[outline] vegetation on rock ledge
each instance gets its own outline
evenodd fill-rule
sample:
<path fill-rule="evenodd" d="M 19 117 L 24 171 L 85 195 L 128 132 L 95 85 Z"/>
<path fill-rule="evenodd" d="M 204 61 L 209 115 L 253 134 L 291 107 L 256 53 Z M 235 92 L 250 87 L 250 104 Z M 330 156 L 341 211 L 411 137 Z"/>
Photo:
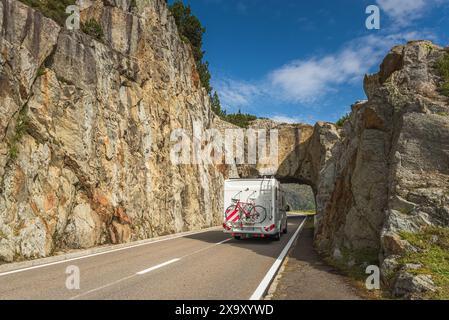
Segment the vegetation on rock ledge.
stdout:
<path fill-rule="evenodd" d="M 414 247 L 418 249 L 417 252 L 409 252 L 399 261 L 403 264 L 420 264 L 422 267 L 416 270 L 408 271 L 414 274 L 424 274 L 432 276 L 432 279 L 440 289 L 435 293 L 427 293 L 424 298 L 433 299 L 449 299 L 449 228 L 435 227 L 427 227 L 419 233 L 411 233 L 405 232 L 401 233 L 401 237 L 406 240 Z"/>
<path fill-rule="evenodd" d="M 94 19 L 89 19 L 89 20 L 82 24 L 81 23 L 81 28 L 83 32 L 91 36 L 99 41 L 103 41 L 104 39 L 104 35 L 103 30 L 100 24 Z"/>
<path fill-rule="evenodd" d="M 9 152 L 8 152 L 10 159 L 14 160 L 17 158 L 18 154 L 18 147 L 17 145 L 25 134 L 28 128 L 29 124 L 29 120 L 27 114 L 27 106 L 25 106 L 19 113 L 17 120 L 14 134 L 12 138 L 10 139 L 9 144 Z"/>
<path fill-rule="evenodd" d="M 257 117 L 253 115 L 241 113 L 239 109 L 238 113 L 232 114 L 224 114 L 222 117 L 223 120 L 233 124 L 242 128 L 248 128 L 251 122 L 257 119 Z"/>
<path fill-rule="evenodd" d="M 70 16 L 66 12 L 67 6 L 76 4 L 76 0 L 19 0 L 29 6 L 41 12 L 45 16 L 55 21 L 60 25 L 64 25 L 67 17 Z"/>
<path fill-rule="evenodd" d="M 349 113 L 343 116 L 336 122 L 336 126 L 339 127 L 343 127 L 344 124 L 348 119 L 349 121 L 350 115 Z"/>
<path fill-rule="evenodd" d="M 449 54 L 445 54 L 443 58 L 438 61 L 437 65 L 437 69 L 439 73 L 443 78 L 444 81 L 440 88 L 441 93 L 444 95 L 449 97 Z"/>

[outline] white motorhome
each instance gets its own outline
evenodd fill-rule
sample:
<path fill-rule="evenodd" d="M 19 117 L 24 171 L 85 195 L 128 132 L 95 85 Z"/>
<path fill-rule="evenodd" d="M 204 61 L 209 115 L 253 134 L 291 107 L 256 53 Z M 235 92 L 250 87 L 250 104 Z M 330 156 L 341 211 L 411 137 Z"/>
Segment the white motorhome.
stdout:
<path fill-rule="evenodd" d="M 261 178 L 259 179 L 231 179 L 225 181 L 224 192 L 224 220 L 223 224 L 224 232 L 232 235 L 237 240 L 254 237 L 263 238 L 273 238 L 279 241 L 282 233 L 287 234 L 287 212 L 288 208 L 279 182 L 274 178 Z"/>

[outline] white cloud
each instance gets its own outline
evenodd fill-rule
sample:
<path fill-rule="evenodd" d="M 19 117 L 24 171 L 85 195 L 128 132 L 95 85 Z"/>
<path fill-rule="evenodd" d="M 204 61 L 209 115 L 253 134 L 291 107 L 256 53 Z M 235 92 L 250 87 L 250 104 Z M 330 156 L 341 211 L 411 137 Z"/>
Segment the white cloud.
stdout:
<path fill-rule="evenodd" d="M 283 123 L 292 124 L 303 123 L 304 121 L 298 117 L 293 117 L 282 115 L 277 115 L 270 117 L 272 120 L 279 123 Z"/>
<path fill-rule="evenodd" d="M 381 60 L 392 46 L 414 39 L 425 38 L 433 38 L 430 34 L 411 32 L 410 33 L 396 34 L 381 36 L 372 35 L 356 39 L 345 44 L 342 49 L 334 54 L 302 60 L 298 60 L 291 62 L 280 68 L 271 72 L 268 78 L 272 88 L 271 91 L 277 93 L 278 98 L 292 102 L 309 103 L 317 101 L 329 92 L 334 92 L 339 85 L 355 83 L 362 80 L 363 76 L 377 64 L 379 64 Z"/>
<path fill-rule="evenodd" d="M 218 92 L 224 108 L 231 112 L 236 112 L 239 108 L 248 107 L 257 108 L 258 101 L 264 98 L 265 105 L 267 100 L 273 101 L 274 106 L 280 101 L 312 105 L 326 99 L 327 94 L 335 92 L 343 85 L 359 84 L 363 79 L 364 75 L 377 68 L 383 58 L 393 46 L 401 44 L 411 40 L 424 39 L 436 40 L 434 34 L 423 32 L 407 32 L 384 35 L 371 35 L 355 39 L 346 43 L 336 53 L 300 60 L 296 60 L 270 72 L 262 79 L 252 82 L 248 82 L 226 78 L 218 81 L 214 85 Z"/>
<path fill-rule="evenodd" d="M 397 26 L 406 26 L 411 24 L 415 20 L 420 18 L 424 15 L 425 11 L 433 8 L 434 7 L 448 2 L 448 0 L 376 0 L 377 3 L 386 14 L 391 18 L 392 18 Z"/>
<path fill-rule="evenodd" d="M 235 112 L 237 108 L 248 106 L 252 104 L 256 98 L 262 95 L 264 90 L 262 86 L 242 81 L 226 78 L 218 81 L 214 86 L 216 87 L 220 97 L 222 104 L 225 108 L 230 108 Z"/>

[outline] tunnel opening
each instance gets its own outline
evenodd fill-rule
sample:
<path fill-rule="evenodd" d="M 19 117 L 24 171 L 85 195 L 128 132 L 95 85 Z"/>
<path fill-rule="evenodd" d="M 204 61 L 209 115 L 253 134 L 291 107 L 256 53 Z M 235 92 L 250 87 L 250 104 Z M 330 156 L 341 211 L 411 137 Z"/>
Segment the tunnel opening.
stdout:
<path fill-rule="evenodd" d="M 290 213 L 315 214 L 317 206 L 316 205 L 316 200 L 315 193 L 311 186 L 307 184 L 294 182 L 282 182 L 281 185 L 285 198 L 286 202 L 290 209 Z"/>

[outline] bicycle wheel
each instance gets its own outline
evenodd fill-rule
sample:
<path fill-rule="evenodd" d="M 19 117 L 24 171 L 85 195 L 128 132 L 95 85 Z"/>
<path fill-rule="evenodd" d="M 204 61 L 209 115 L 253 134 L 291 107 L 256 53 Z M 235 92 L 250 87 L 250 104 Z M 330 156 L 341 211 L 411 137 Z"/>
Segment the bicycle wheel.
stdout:
<path fill-rule="evenodd" d="M 237 207 L 236 205 L 232 205 L 226 209 L 225 215 L 225 219 L 227 223 L 233 223 L 237 222 L 240 218 L 240 211 Z"/>
<path fill-rule="evenodd" d="M 252 208 L 251 212 L 251 216 L 255 224 L 256 223 L 263 223 L 266 219 L 267 215 L 266 210 L 264 207 L 260 206 L 256 206 Z"/>

